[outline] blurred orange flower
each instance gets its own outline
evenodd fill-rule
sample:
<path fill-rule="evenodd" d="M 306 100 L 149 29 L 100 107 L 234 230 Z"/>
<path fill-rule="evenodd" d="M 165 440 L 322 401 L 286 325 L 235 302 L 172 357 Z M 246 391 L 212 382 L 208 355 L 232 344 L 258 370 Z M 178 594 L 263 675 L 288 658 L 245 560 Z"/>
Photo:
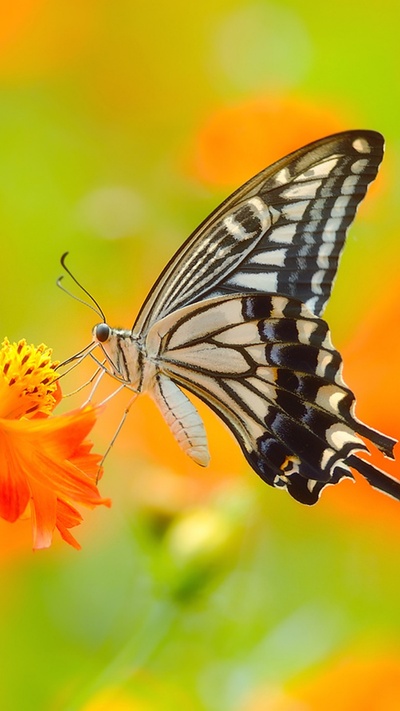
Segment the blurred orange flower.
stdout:
<path fill-rule="evenodd" d="M 295 711 L 299 710 L 316 711 L 335 711 L 339 709 L 343 711 L 395 711 L 399 708 L 400 688 L 400 658 L 397 650 L 380 653 L 367 653 L 355 650 L 342 658 L 335 661 L 328 667 L 318 672 L 312 678 L 292 684 L 290 690 L 277 692 L 267 688 L 259 690 L 253 694 L 241 708 L 241 711 Z"/>
<path fill-rule="evenodd" d="M 81 547 L 68 530 L 82 522 L 82 517 L 72 504 L 79 503 L 91 508 L 100 504 L 110 506 L 110 501 L 100 497 L 96 484 L 99 473 L 100 456 L 91 452 L 91 444 L 84 440 L 96 422 L 97 409 L 89 406 L 60 416 L 49 417 L 61 396 L 55 368 L 57 363 L 51 363 L 51 350 L 42 345 L 35 347 L 27 344 L 24 339 L 15 344 L 4 339 L 0 352 L 0 516 L 11 523 L 28 513 L 31 517 L 33 533 L 33 549 L 39 549 L 51 546 L 54 529 L 58 529 L 63 539 L 75 548 Z"/>
<path fill-rule="evenodd" d="M 195 178 L 211 185 L 227 187 L 239 186 L 243 182 L 266 166 L 297 148 L 321 137 L 344 129 L 353 123 L 346 118 L 345 112 L 337 109 L 333 111 L 300 97 L 280 96 L 268 97 L 258 96 L 237 104 L 224 106 L 214 111 L 200 128 L 191 145 L 188 158 L 188 170 Z"/>
<path fill-rule="evenodd" d="M 9 3 L 2 3 L 0 31 L 0 77 L 2 81 L 27 81 L 63 72 L 74 66 L 79 58 L 86 56 L 92 41 L 97 0 L 88 0 L 84 3 L 73 0 L 66 5 L 62 3 L 50 3 L 45 0 L 14 0 Z"/>

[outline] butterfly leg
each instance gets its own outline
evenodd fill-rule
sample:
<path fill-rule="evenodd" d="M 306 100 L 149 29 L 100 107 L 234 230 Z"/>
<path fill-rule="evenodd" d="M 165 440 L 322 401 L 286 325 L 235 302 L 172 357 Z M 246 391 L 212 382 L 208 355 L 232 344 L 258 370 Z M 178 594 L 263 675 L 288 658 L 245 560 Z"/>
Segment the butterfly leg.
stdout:
<path fill-rule="evenodd" d="M 138 393 L 135 393 L 129 402 L 124 411 L 123 415 L 105 452 L 101 460 L 99 467 L 99 472 L 103 465 L 117 438 L 124 424 L 129 413 L 131 407 L 134 402 L 138 396 Z M 107 398 L 100 404 L 103 404 L 123 389 L 126 386 L 122 386 L 119 388 Z"/>

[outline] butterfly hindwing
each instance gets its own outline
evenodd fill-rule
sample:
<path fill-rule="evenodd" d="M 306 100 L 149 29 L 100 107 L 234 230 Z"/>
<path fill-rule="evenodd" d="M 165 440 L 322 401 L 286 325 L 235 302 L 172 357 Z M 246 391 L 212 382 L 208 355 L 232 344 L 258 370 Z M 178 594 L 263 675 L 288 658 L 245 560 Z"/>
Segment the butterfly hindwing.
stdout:
<path fill-rule="evenodd" d="M 243 296 L 219 297 L 184 308 L 160 321 L 150 331 L 147 341 L 148 356 L 156 362 L 157 371 L 201 398 L 224 420 L 235 436 L 251 466 L 269 485 L 286 488 L 296 498 L 304 503 L 315 503 L 323 486 L 337 481 L 344 476 L 351 476 L 346 460 L 357 451 L 368 449 L 357 434 L 359 430 L 390 456 L 394 441 L 358 422 L 354 414 L 354 397 L 341 378 L 341 357 L 333 347 L 326 323 L 312 314 L 303 303 L 283 296 L 254 294 Z"/>
<path fill-rule="evenodd" d="M 322 139 L 300 149 L 262 171 L 246 183 L 221 204 L 193 233 L 177 252 L 164 270 L 144 303 L 134 327 L 134 333 L 145 333 L 153 323 L 185 305 L 224 294 L 258 292 L 280 293 L 303 301 L 315 315 L 320 315 L 330 294 L 347 230 L 370 183 L 376 176 L 383 153 L 383 137 L 374 131 L 349 131 Z"/>

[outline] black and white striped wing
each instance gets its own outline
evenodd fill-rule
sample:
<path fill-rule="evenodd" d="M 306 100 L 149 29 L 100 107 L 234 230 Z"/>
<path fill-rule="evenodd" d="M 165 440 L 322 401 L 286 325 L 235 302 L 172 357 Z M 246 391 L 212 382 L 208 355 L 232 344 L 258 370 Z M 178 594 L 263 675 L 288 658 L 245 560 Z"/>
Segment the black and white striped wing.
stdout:
<path fill-rule="evenodd" d="M 168 314 L 191 303 L 224 294 L 257 292 L 280 293 L 302 301 L 316 315 L 320 315 L 330 294 L 347 230 L 370 183 L 376 176 L 383 153 L 383 138 L 378 132 L 360 130 L 341 133 L 316 141 L 294 152 L 253 177 L 226 200 L 200 225 L 176 253 L 164 270 L 144 303 L 133 329 L 135 334 L 146 333 L 151 325 Z"/>
<path fill-rule="evenodd" d="M 270 485 L 287 489 L 294 498 L 306 504 L 315 504 L 323 487 L 351 475 L 349 465 L 358 470 L 375 486 L 399 498 L 400 483 L 358 457 L 355 452 L 368 450 L 360 435 L 374 443 L 385 455 L 391 457 L 395 441 L 358 421 L 354 413 L 354 395 L 345 385 L 341 376 L 341 357 L 332 345 L 327 324 L 316 316 L 301 302 L 283 296 L 254 294 L 243 296 L 219 297 L 181 309 L 153 326 L 147 337 L 146 346 L 150 358 L 156 362 L 157 371 L 198 396 L 224 420 L 238 441 L 250 465 Z"/>

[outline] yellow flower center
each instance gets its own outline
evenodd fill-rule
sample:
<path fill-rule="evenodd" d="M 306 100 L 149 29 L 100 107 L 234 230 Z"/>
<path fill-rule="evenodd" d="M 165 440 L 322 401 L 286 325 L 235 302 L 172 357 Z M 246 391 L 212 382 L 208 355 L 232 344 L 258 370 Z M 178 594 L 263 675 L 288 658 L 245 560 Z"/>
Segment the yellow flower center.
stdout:
<path fill-rule="evenodd" d="M 28 345 L 24 338 L 17 343 L 11 343 L 5 337 L 0 350 L 0 417 L 8 419 L 18 419 L 24 416 L 30 417 L 40 412 L 46 415 L 51 413 L 56 403 L 57 375 L 54 370 L 59 362 L 51 362 L 52 351 L 43 344 L 38 346 Z"/>

